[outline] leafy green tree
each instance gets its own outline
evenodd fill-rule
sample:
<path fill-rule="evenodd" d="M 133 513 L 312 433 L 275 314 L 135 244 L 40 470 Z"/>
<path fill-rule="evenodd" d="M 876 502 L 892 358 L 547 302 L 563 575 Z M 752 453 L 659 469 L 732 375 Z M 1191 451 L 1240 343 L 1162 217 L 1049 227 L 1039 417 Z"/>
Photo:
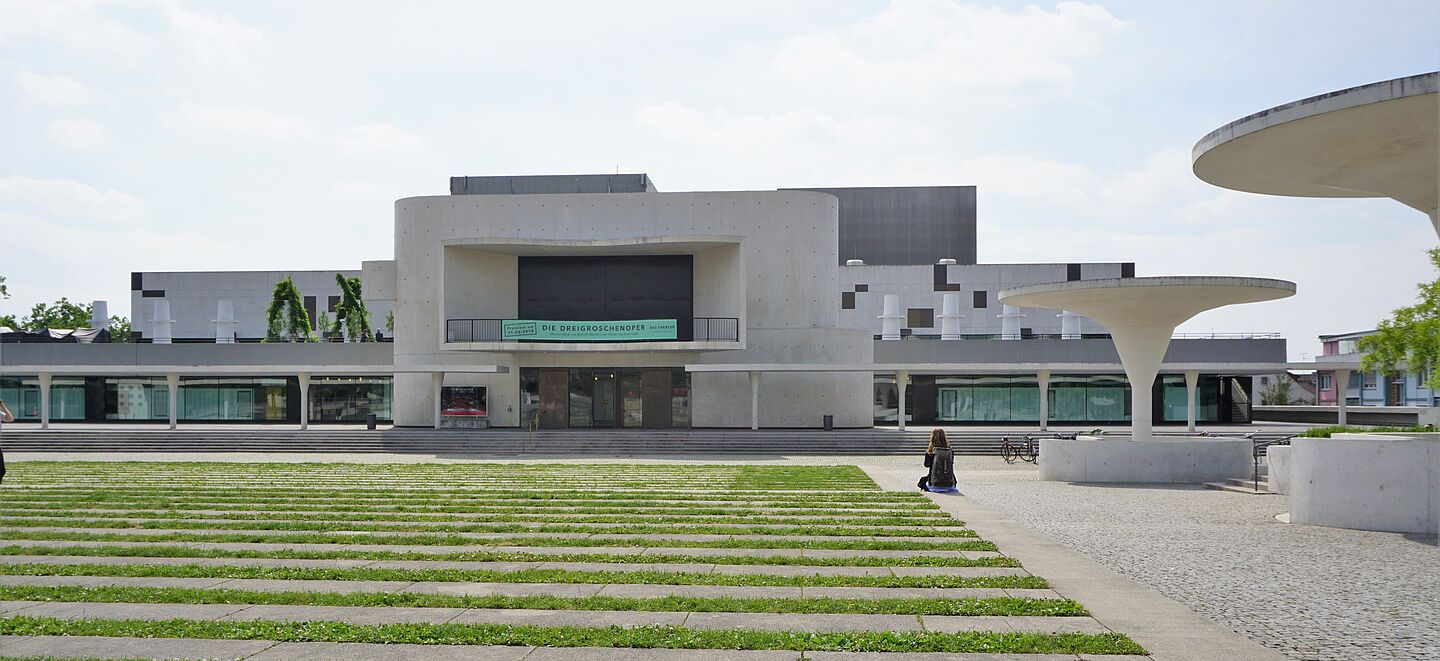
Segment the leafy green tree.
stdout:
<path fill-rule="evenodd" d="M 4 276 L 0 276 L 0 299 L 7 299 L 10 297 L 8 293 L 8 289 L 5 284 L 5 280 L 6 280 Z"/>
<path fill-rule="evenodd" d="M 113 315 L 111 317 L 108 329 L 112 343 L 128 343 L 131 339 L 132 326 L 130 320 L 124 316 Z"/>
<path fill-rule="evenodd" d="M 336 315 L 332 329 L 332 335 L 340 335 L 342 331 L 347 340 L 367 342 L 373 340 L 370 324 L 370 315 L 363 301 L 361 280 L 357 277 L 347 278 L 338 272 L 335 278 L 341 290 L 341 299 L 335 310 Z"/>
<path fill-rule="evenodd" d="M 1260 393 L 1260 403 L 1267 406 L 1276 405 L 1286 405 L 1290 403 L 1290 397 L 1289 393 L 1292 382 L 1291 376 L 1285 374 L 1280 374 L 1275 377 L 1271 383 L 1263 388 Z"/>
<path fill-rule="evenodd" d="M 1410 370 L 1423 371 L 1428 370 L 1429 376 L 1426 385 L 1433 389 L 1440 389 L 1440 248 L 1429 250 L 1430 260 L 1437 271 L 1437 279 L 1418 285 L 1419 294 L 1416 305 L 1395 309 L 1393 318 L 1382 321 L 1378 326 L 1376 334 L 1362 338 L 1358 347 L 1364 352 L 1363 363 L 1366 370 L 1380 370 L 1390 374 L 1398 373 L 1401 361 L 1405 362 Z"/>
<path fill-rule="evenodd" d="M 309 317 L 300 294 L 292 279 L 288 276 L 275 284 L 272 292 L 272 301 L 267 310 L 267 327 L 266 342 L 310 342 L 315 341 Z"/>
<path fill-rule="evenodd" d="M 31 332 L 49 328 L 62 329 L 88 328 L 91 322 L 92 306 L 73 303 L 63 297 L 53 304 L 37 303 L 33 306 L 28 316 L 20 321 L 19 328 Z"/>

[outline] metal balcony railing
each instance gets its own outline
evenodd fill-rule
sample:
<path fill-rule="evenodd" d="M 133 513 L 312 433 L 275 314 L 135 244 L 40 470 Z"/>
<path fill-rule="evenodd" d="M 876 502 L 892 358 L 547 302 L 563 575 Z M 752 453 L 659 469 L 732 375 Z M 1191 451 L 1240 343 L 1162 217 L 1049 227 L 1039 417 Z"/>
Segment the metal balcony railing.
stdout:
<path fill-rule="evenodd" d="M 470 342 L 498 342 L 507 341 L 530 342 L 653 342 L 676 341 L 719 341 L 736 342 L 739 337 L 739 319 L 732 317 L 693 317 L 688 319 L 677 319 L 677 337 L 672 340 L 637 340 L 615 339 L 554 340 L 504 339 L 503 334 L 504 319 L 448 319 L 446 327 L 446 341 L 451 343 Z"/>

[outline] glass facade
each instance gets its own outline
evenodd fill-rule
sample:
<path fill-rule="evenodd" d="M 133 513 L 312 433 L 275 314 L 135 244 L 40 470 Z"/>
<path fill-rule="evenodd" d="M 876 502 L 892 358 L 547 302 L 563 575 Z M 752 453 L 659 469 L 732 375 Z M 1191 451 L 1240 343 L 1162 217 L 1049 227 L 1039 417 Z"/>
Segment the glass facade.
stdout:
<path fill-rule="evenodd" d="M 365 422 L 368 414 L 374 414 L 379 421 L 392 421 L 391 404 L 393 397 L 393 379 L 389 377 L 317 377 L 311 379 L 309 396 L 310 422 Z"/>
<path fill-rule="evenodd" d="M 292 419 L 287 413 L 292 379 L 284 378 L 182 378 L 179 393 L 178 416 L 181 421 L 283 422 Z"/>
<path fill-rule="evenodd" d="M 682 368 L 565 368 L 559 371 L 561 378 L 567 381 L 566 399 L 558 402 L 558 408 L 568 416 L 551 426 L 567 426 L 571 428 L 642 428 L 646 426 L 646 407 L 659 407 L 659 418 L 652 409 L 652 426 L 682 428 L 690 427 L 691 407 L 690 374 Z M 541 426 L 542 395 L 541 368 L 520 368 L 519 381 L 520 422 L 522 426 Z"/>
<path fill-rule="evenodd" d="M 929 424 L 941 423 L 974 424 L 1039 423 L 1039 396 L 1038 379 L 1033 375 L 914 375 L 906 392 L 906 423 Z M 1053 375 L 1049 382 L 1048 402 L 1049 420 L 1056 423 L 1101 424 L 1128 423 L 1131 419 L 1130 387 L 1124 375 Z M 1183 375 L 1161 375 L 1154 389 L 1156 421 L 1183 423 L 1187 418 L 1186 392 Z M 1230 405 L 1218 376 L 1202 375 L 1198 383 L 1197 400 L 1197 422 L 1230 422 L 1227 409 Z M 876 374 L 874 381 L 874 419 L 876 424 L 894 425 L 897 417 L 897 391 L 894 375 Z"/>
<path fill-rule="evenodd" d="M 104 419 L 123 421 L 168 421 L 169 411 L 168 384 L 164 377 L 113 377 L 104 379 Z"/>

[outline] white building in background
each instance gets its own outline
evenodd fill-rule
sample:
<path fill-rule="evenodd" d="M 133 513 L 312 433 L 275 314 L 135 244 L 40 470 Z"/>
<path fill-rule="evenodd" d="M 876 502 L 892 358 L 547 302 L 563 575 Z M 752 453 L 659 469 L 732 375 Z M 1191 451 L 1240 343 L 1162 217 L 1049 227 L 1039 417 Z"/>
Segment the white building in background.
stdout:
<path fill-rule="evenodd" d="M 405 198 L 395 203 L 395 259 L 360 262 L 359 270 L 161 273 L 133 273 L 134 344 L 9 344 L 0 358 L 0 394 L 28 419 L 293 422 L 352 421 L 371 415 L 406 426 L 671 427 L 820 427 L 827 418 L 838 428 L 884 424 L 1123 424 L 1131 420 L 1129 386 L 1105 327 L 1081 316 L 1049 309 L 1006 308 L 995 299 L 1000 290 L 1051 282 L 1134 277 L 1132 263 L 980 264 L 975 228 L 976 189 L 968 186 L 788 189 L 765 191 L 659 193 L 647 174 L 451 178 L 451 194 Z M 1197 420 L 1202 423 L 1249 421 L 1252 376 L 1285 370 L 1285 339 L 1270 334 L 1221 335 L 1175 338 L 1153 385 L 1151 417 L 1159 424 L 1184 424 L 1187 418 L 1186 373 L 1198 380 Z M 396 329 L 383 343 L 260 344 L 274 283 L 291 276 L 312 320 L 339 302 L 335 273 L 360 278 L 374 329 L 393 311 Z"/>

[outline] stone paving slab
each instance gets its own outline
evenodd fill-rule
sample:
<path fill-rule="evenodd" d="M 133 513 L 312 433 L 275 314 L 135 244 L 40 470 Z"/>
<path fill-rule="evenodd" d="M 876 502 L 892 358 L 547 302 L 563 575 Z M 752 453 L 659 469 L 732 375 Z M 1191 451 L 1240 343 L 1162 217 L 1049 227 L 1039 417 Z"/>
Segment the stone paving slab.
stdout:
<path fill-rule="evenodd" d="M 686 623 L 687 612 L 596 611 L 531 610 L 527 609 L 469 609 L 449 621 L 453 624 L 483 624 L 547 626 L 600 627 L 618 626 L 623 627 L 652 626 L 679 626 Z"/>
<path fill-rule="evenodd" d="M 719 630 L 736 629 L 821 632 L 859 631 L 882 632 L 888 631 L 905 632 L 917 632 L 923 630 L 920 619 L 914 615 L 802 614 L 742 613 L 724 613 L 693 612 L 685 622 L 686 628 Z"/>
<path fill-rule="evenodd" d="M 12 657 L 129 659 L 215 659 L 235 660 L 251 658 L 279 644 L 275 641 L 261 640 L 211 640 L 160 638 L 137 639 L 133 638 L 79 636 L 54 636 L 20 637 L 0 636 L 0 653 Z"/>
<path fill-rule="evenodd" d="M 1112 633 L 1112 631 L 1090 617 L 1009 616 L 950 616 L 929 615 L 921 617 L 926 630 L 945 633 L 952 633 L 966 631 L 984 631 L 1034 633 L 1084 633 L 1095 634 Z"/>
<path fill-rule="evenodd" d="M 76 602 L 45 602 L 24 610 L 24 615 L 34 617 L 49 617 L 63 619 L 122 619 L 165 620 L 178 618 L 196 620 L 215 620 L 252 607 L 242 604 L 175 604 Z"/>
<path fill-rule="evenodd" d="M 658 598 L 670 596 L 701 598 L 781 598 L 798 599 L 802 597 L 802 589 L 797 587 L 769 586 L 703 586 L 610 584 L 604 586 L 595 594 L 599 596 L 639 598 Z"/>
<path fill-rule="evenodd" d="M 333 661 L 340 658 L 349 661 L 473 661 L 480 659 L 487 661 L 520 661 L 532 653 L 535 648 L 514 646 L 477 646 L 398 644 L 342 643 L 287 643 L 277 644 L 255 655 L 246 657 L 246 661 Z"/>
<path fill-rule="evenodd" d="M 764 540 L 787 541 L 875 541 L 926 542 L 949 541 L 956 542 L 975 541 L 974 537 L 939 538 L 926 536 L 799 535 L 658 533 L 654 534 L 543 532 L 534 531 L 493 533 L 489 532 L 401 531 L 384 530 L 374 531 L 339 530 L 319 531 L 269 530 L 210 528 L 145 528 L 131 527 L 109 528 L 86 528 L 39 526 L 12 527 L 0 526 L 0 540 L 5 532 L 55 532 L 71 534 L 133 534 L 156 535 L 176 534 L 217 535 L 240 534 L 254 536 L 276 536 L 300 534 L 315 535 L 365 535 L 370 537 L 433 535 L 445 535 L 478 540 L 493 540 L 500 546 L 504 540 L 520 537 L 532 537 L 540 533 L 549 538 L 555 538 L 662 542 L 668 540 L 699 542 L 720 542 L 732 540 L 760 541 Z"/>
<path fill-rule="evenodd" d="M 12 613 L 24 610 L 46 602 L 32 601 L 0 601 L 0 613 Z"/>
<path fill-rule="evenodd" d="M 236 579 L 183 577 L 118 577 L 96 576 L 40 576 L 0 575 L 0 585 L 61 586 L 93 587 L 112 586 L 137 587 L 169 587 L 193 589 L 202 589 L 218 587 Z"/>
<path fill-rule="evenodd" d="M 373 607 L 339 606 L 253 605 L 217 618 L 226 621 L 278 621 L 282 622 L 335 621 L 359 625 L 400 624 L 440 624 L 448 622 L 465 612 L 462 608 Z M 147 617 L 143 619 L 159 619 Z"/>
<path fill-rule="evenodd" d="M 103 565 L 193 565 L 215 567 L 221 566 L 327 568 L 343 569 L 444 570 L 513 572 L 529 570 L 554 570 L 616 572 L 653 572 L 707 574 L 789 576 L 947 576 L 980 577 L 1027 575 L 1021 568 L 963 567 L 875 567 L 776 565 L 729 565 L 657 563 L 515 562 L 481 562 L 459 561 L 314 559 L 290 558 L 184 558 L 161 556 L 91 556 L 79 555 L 33 556 L 17 555 L 0 557 L 0 563 L 8 564 Z"/>
<path fill-rule="evenodd" d="M 406 592 L 428 593 L 463 596 L 488 596 L 492 595 L 515 596 L 547 595 L 561 597 L 584 597 L 593 596 L 606 586 L 597 584 L 537 584 L 515 583 L 459 583 L 437 582 L 417 582 L 406 588 Z"/>

